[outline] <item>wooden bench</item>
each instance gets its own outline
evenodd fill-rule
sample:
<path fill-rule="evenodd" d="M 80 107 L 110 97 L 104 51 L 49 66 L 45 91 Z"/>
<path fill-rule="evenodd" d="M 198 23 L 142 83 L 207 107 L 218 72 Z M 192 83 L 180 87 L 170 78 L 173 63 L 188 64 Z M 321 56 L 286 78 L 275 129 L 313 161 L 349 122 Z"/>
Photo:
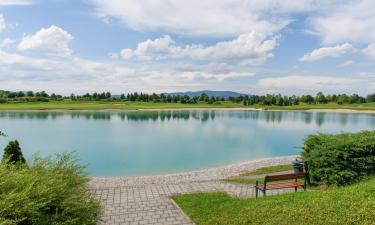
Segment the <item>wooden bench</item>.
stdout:
<path fill-rule="evenodd" d="M 286 174 L 269 176 L 265 176 L 263 184 L 257 180 L 255 185 L 256 197 L 258 197 L 258 191 L 262 191 L 264 196 L 266 196 L 266 191 L 269 190 L 281 189 L 290 188 L 294 188 L 296 193 L 298 187 L 302 187 L 305 191 L 307 182 L 306 179 L 307 177 L 305 172 L 300 172 L 302 173 L 298 173 Z M 297 180 L 300 179 L 304 179 L 303 183 Z M 286 182 L 275 182 L 277 181 L 288 181 Z"/>

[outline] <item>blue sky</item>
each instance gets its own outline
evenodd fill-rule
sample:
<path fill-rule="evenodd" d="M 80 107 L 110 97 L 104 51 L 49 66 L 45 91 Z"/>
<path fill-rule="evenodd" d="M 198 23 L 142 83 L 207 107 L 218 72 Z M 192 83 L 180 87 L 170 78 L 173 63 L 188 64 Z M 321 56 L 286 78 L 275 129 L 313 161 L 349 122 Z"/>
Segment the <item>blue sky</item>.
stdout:
<path fill-rule="evenodd" d="M 273 93 L 292 94 L 313 94 L 319 91 L 330 93 L 358 93 L 364 95 L 375 91 L 375 2 L 368 0 L 331 0 L 327 1 L 307 0 L 221 0 L 190 1 L 168 0 L 24 0 L 0 0 L 0 89 L 45 91 L 66 94 L 109 90 L 113 93 L 124 93 L 136 91 L 153 92 L 163 92 L 197 90 L 229 90 L 257 94 Z"/>

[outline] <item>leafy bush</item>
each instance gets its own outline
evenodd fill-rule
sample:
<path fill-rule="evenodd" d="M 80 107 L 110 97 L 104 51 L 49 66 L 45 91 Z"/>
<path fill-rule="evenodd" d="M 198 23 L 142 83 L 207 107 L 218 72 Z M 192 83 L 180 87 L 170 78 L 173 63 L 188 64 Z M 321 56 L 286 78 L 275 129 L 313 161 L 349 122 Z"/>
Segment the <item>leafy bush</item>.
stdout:
<path fill-rule="evenodd" d="M 357 133 L 344 133 L 336 135 L 323 134 L 309 135 L 305 140 L 302 155 L 303 159 L 308 161 L 310 177 L 316 181 L 321 181 L 329 185 L 338 185 L 338 186 L 350 184 L 358 181 L 368 175 L 375 174 L 375 131 L 364 131 Z"/>
<path fill-rule="evenodd" d="M 95 224 L 98 222 L 101 210 L 99 203 L 88 189 L 87 184 L 89 179 L 84 172 L 84 167 L 79 165 L 75 157 L 69 154 L 65 154 L 54 157 L 44 158 L 35 155 L 28 163 L 28 167 L 22 166 L 18 164 L 0 164 L 0 225 L 6 225 L 16 224 L 25 225 L 47 225 L 68 224 L 72 225 Z"/>
<path fill-rule="evenodd" d="M 5 146 L 2 162 L 13 163 L 24 163 L 26 162 L 25 158 L 24 158 L 18 141 L 16 140 L 14 141 L 10 141 L 6 147 Z"/>

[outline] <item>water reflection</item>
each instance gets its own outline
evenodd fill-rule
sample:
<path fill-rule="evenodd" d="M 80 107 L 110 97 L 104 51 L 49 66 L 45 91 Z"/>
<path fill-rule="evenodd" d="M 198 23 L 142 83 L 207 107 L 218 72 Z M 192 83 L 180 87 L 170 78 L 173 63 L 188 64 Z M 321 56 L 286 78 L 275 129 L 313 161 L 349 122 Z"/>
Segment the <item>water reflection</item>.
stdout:
<path fill-rule="evenodd" d="M 0 118 L 19 119 L 28 119 L 45 120 L 49 119 L 54 120 L 58 118 L 69 117 L 73 119 L 100 120 L 110 120 L 114 118 L 124 121 L 149 121 L 153 122 L 160 121 L 183 120 L 197 120 L 204 122 L 224 117 L 248 120 L 256 120 L 274 124 L 288 122 L 292 121 L 306 124 L 310 124 L 314 121 L 315 125 L 319 127 L 326 123 L 338 123 L 343 126 L 347 125 L 349 123 L 354 125 L 364 119 L 371 123 L 375 121 L 374 115 L 370 114 L 345 114 L 337 113 L 315 112 L 271 111 L 255 111 L 243 110 L 236 111 L 214 110 L 181 110 L 167 111 L 145 111 L 113 112 L 84 112 L 80 111 L 64 112 L 0 112 Z"/>

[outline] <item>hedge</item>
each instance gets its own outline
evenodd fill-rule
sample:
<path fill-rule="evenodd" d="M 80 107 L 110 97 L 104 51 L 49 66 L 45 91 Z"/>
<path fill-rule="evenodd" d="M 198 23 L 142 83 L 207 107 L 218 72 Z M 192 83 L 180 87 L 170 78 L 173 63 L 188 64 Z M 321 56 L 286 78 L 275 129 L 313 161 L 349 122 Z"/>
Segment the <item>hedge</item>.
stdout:
<path fill-rule="evenodd" d="M 339 186 L 346 185 L 356 182 L 367 176 L 375 174 L 375 131 L 364 131 L 357 133 L 343 133 L 334 135 L 332 134 L 325 134 L 309 135 L 305 140 L 301 155 L 304 160 L 308 161 L 310 177 L 314 180 L 323 182 L 329 185 L 335 185 Z"/>

